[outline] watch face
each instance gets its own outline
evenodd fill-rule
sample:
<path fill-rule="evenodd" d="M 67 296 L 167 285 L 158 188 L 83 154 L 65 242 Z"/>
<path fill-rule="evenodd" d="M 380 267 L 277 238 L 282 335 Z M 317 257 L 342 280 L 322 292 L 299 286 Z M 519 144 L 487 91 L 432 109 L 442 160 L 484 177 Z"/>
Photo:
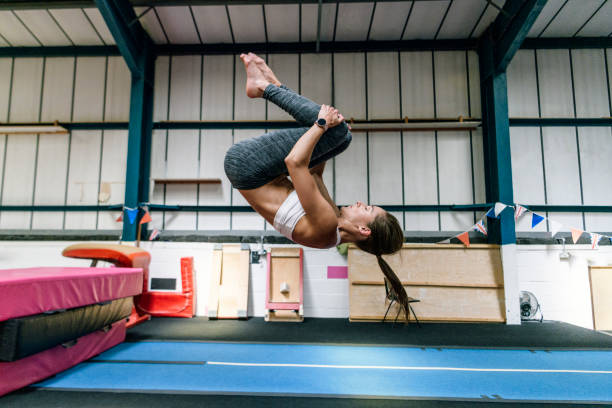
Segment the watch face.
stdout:
<path fill-rule="evenodd" d="M 326 124 L 326 120 L 324 118 L 320 118 L 317 120 L 317 124 L 320 126 L 325 126 Z"/>

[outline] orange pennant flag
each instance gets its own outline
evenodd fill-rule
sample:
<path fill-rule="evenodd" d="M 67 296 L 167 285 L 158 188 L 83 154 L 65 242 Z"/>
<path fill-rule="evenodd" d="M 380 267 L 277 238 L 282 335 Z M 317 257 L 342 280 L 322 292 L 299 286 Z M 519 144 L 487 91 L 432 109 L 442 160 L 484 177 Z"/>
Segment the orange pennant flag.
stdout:
<path fill-rule="evenodd" d="M 469 247 L 470 243 L 469 238 L 469 234 L 467 231 L 463 233 L 457 236 L 456 236 L 464 245 Z"/>
<path fill-rule="evenodd" d="M 584 231 L 572 228 L 571 231 L 573 242 L 575 245 L 583 233 Z"/>
<path fill-rule="evenodd" d="M 123 221 L 123 217 L 122 214 L 123 216 L 122 212 L 116 220 L 116 222 L 121 222 Z"/>
<path fill-rule="evenodd" d="M 142 218 L 141 217 L 140 224 L 142 224 L 147 223 L 152 221 L 152 219 L 148 211 L 145 211 L 145 213 Z"/>

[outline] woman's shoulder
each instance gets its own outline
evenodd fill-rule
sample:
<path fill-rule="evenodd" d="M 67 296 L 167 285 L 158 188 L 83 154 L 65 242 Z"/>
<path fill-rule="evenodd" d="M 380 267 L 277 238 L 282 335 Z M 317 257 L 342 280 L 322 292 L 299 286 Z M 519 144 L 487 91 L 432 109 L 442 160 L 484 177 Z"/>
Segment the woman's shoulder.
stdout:
<path fill-rule="evenodd" d="M 329 248 L 337 239 L 338 234 L 337 229 L 338 224 L 336 219 L 324 221 L 315 218 L 316 216 L 306 214 L 297 224 L 293 234 L 293 238 L 297 243 L 314 248 Z"/>

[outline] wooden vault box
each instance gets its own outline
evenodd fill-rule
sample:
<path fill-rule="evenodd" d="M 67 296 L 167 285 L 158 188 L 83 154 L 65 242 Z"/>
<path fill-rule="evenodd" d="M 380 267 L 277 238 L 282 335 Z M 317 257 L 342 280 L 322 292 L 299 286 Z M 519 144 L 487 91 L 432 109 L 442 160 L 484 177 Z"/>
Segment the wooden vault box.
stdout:
<path fill-rule="evenodd" d="M 419 321 L 484 322 L 505 322 L 505 309 L 501 255 L 499 245 L 474 244 L 469 247 L 450 244 L 405 244 L 396 254 L 383 256 L 402 282 L 409 296 L 421 300 L 411 304 Z M 350 321 L 381 321 L 389 304 L 386 298 L 383 276 L 375 256 L 362 251 L 352 245 L 348 251 Z M 393 320 L 398 312 L 398 306 L 395 302 L 387 316 L 387 320 Z"/>

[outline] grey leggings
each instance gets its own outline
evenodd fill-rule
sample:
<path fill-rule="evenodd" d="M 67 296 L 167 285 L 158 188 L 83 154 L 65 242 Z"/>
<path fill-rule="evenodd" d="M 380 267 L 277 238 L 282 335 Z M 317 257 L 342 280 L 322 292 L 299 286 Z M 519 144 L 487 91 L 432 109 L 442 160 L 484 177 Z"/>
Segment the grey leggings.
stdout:
<path fill-rule="evenodd" d="M 303 127 L 273 131 L 255 138 L 244 140 L 233 145 L 226 154 L 224 164 L 226 174 L 234 188 L 244 190 L 254 189 L 263 186 L 281 175 L 288 173 L 284 160 L 300 137 L 312 126 L 317 119 L 320 106 L 283 85 L 279 87 L 271 84 L 264 91 L 263 97 L 289 113 Z M 313 151 L 309 167 L 311 168 L 332 158 L 344 151 L 353 139 L 345 122 L 337 126 L 327 130 L 319 140 Z"/>

